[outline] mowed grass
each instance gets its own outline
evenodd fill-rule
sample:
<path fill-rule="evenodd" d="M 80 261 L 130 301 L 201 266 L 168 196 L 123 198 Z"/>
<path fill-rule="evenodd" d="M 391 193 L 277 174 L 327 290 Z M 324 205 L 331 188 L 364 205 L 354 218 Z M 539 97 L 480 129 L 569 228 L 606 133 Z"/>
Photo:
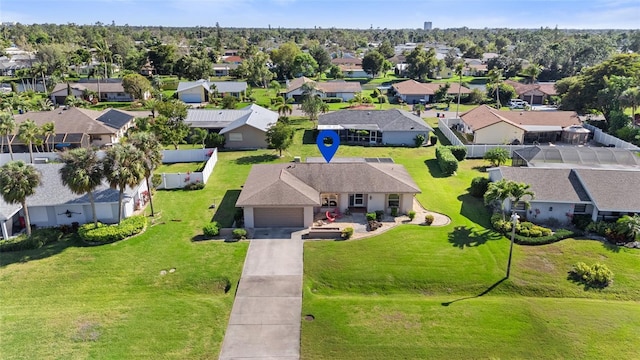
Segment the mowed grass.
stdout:
<path fill-rule="evenodd" d="M 202 171 L 206 163 L 204 162 L 188 162 L 184 163 L 173 163 L 161 164 L 154 172 L 160 174 L 163 173 L 178 173 L 195 172 Z"/>
<path fill-rule="evenodd" d="M 214 171 L 206 188 L 198 191 L 159 191 L 154 198 L 155 210 L 160 212 L 157 222 L 142 235 L 120 242 L 103 246 L 87 247 L 73 240 L 37 250 L 0 254 L 0 359 L 122 359 L 126 358 L 175 359 L 217 358 L 227 324 L 248 243 L 224 243 L 219 241 L 193 242 L 215 213 L 208 206 L 224 195 L 228 187 L 234 188 L 249 171 L 250 165 L 234 166 L 235 173 L 227 173 L 223 165 Z M 215 214 L 221 217 L 233 219 L 233 214 Z M 161 270 L 168 271 L 173 268 L 176 272 L 160 275 Z"/>

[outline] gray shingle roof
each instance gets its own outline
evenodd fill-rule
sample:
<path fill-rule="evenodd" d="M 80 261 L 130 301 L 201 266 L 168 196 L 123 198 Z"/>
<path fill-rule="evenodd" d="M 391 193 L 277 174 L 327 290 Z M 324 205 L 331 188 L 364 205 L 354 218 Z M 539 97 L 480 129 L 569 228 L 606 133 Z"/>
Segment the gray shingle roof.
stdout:
<path fill-rule="evenodd" d="M 28 112 L 23 114 L 15 115 L 16 124 L 19 124 L 29 119 L 33 120 L 39 127 L 45 123 L 54 121 L 55 125 L 55 130 L 57 134 L 71 133 L 100 134 L 114 134 L 115 132 L 113 128 L 107 126 L 101 122 L 95 120 L 103 114 L 102 112 L 91 110 L 72 107 L 66 110 L 61 108 L 51 111 Z"/>
<path fill-rule="evenodd" d="M 246 91 L 247 87 L 247 82 L 210 82 L 208 87 L 213 88 L 215 84 L 217 93 L 238 93 Z"/>
<path fill-rule="evenodd" d="M 134 119 L 134 116 L 128 113 L 123 112 L 115 109 L 109 109 L 96 119 L 109 127 L 116 129 L 120 129 Z"/>
<path fill-rule="evenodd" d="M 406 111 L 395 109 L 389 110 L 343 110 L 319 116 L 318 125 L 340 125 L 348 129 L 352 125 L 369 126 L 373 125 L 382 131 L 433 131 L 433 129 L 424 122 L 421 118 Z"/>
<path fill-rule="evenodd" d="M 500 167 L 500 171 L 505 179 L 529 184 L 535 195 L 534 201 L 575 203 L 582 202 L 589 202 L 590 199 L 582 185 L 572 169 L 526 168 L 528 167 Z"/>
<path fill-rule="evenodd" d="M 420 189 L 403 166 L 398 164 L 368 163 L 296 163 L 294 164 L 262 164 L 253 166 L 236 204 L 238 206 L 305 206 L 320 205 L 319 194 L 328 192 L 345 193 L 421 193 Z"/>
<path fill-rule="evenodd" d="M 583 185 L 589 196 L 600 211 L 634 212 L 640 214 L 640 171 L 623 170 L 583 169 L 574 169 L 577 176 Z"/>
<path fill-rule="evenodd" d="M 236 129 L 242 126 L 247 125 L 265 132 L 271 127 L 271 125 L 276 123 L 278 118 L 278 114 L 272 111 L 255 104 L 252 104 L 246 108 L 238 111 L 246 111 L 246 115 L 238 118 L 220 131 L 220 135 Z"/>
<path fill-rule="evenodd" d="M 233 110 L 189 109 L 185 121 L 188 124 L 192 127 L 206 128 L 211 129 L 223 129 L 219 132 L 222 134 L 233 130 L 244 125 L 248 125 L 266 132 L 272 123 L 277 122 L 278 114 L 272 111 L 255 104 L 253 104 L 245 108 L 237 110 Z"/>

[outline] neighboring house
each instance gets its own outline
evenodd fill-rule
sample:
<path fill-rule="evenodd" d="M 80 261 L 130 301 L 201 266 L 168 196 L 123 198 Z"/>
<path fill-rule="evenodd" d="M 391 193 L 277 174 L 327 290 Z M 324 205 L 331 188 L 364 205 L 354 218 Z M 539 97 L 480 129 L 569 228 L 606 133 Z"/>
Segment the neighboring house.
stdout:
<path fill-rule="evenodd" d="M 247 82 L 212 82 L 202 79 L 191 82 L 179 82 L 177 90 L 178 98 L 185 103 L 201 103 L 209 101 L 210 94 L 219 97 L 223 97 L 228 95 L 241 98 L 246 94 L 247 86 Z"/>
<path fill-rule="evenodd" d="M 272 111 L 255 104 L 253 104 L 243 109 L 237 110 L 190 109 L 184 122 L 193 127 L 206 129 L 212 132 L 220 133 L 225 136 L 225 148 L 236 149 L 261 148 L 266 148 L 268 144 L 265 137 L 268 129 L 277 122 L 278 114 Z"/>
<path fill-rule="evenodd" d="M 367 72 L 363 70 L 362 65 L 342 64 L 344 65 L 338 65 L 342 73 L 345 78 L 372 78 L 373 76 L 372 74 L 368 74 Z"/>
<path fill-rule="evenodd" d="M 422 102 L 428 103 L 434 101 L 434 95 L 443 84 L 435 83 L 421 83 L 414 80 L 407 80 L 392 85 L 392 88 L 396 94 L 396 96 L 406 103 L 409 104 L 416 104 Z M 457 96 L 459 89 L 461 94 L 465 95 L 471 93 L 471 91 L 468 87 L 461 86 L 457 83 L 451 83 L 448 92 L 448 94 Z"/>
<path fill-rule="evenodd" d="M 414 146 L 416 135 L 422 135 L 429 140 L 429 133 L 434 130 L 419 117 L 406 111 L 397 109 L 390 110 L 343 110 L 321 115 L 318 120 L 318 130 L 333 130 L 339 133 L 341 141 L 361 144 Z"/>
<path fill-rule="evenodd" d="M 349 82 L 340 80 L 324 82 L 317 82 L 305 77 L 300 77 L 289 81 L 286 89 L 285 89 L 284 94 L 286 99 L 294 98 L 295 102 L 300 102 L 304 93 L 303 89 L 303 85 L 307 83 L 313 85 L 317 91 L 313 93 L 323 98 L 332 97 L 337 97 L 342 98 L 345 102 L 354 98 L 356 93 L 360 93 L 362 88 L 359 82 L 351 81 Z"/>
<path fill-rule="evenodd" d="M 310 227 L 313 223 L 315 214 L 330 211 L 349 209 L 354 212 L 371 212 L 379 210 L 389 212 L 392 207 L 398 208 L 400 214 L 413 210 L 413 199 L 415 194 L 420 193 L 420 189 L 402 165 L 391 163 L 378 163 L 356 162 L 350 163 L 337 162 L 333 163 L 308 163 L 266 164 L 254 165 L 251 170 L 235 205 L 244 209 L 245 226 L 249 228 L 274 227 Z"/>
<path fill-rule="evenodd" d="M 564 131 L 571 132 L 577 129 L 571 126 L 582 125 L 581 121 L 576 113 L 571 111 L 504 111 L 495 109 L 485 104 L 460 115 L 461 123 L 455 126 L 457 131 L 468 135 L 469 140 L 474 144 L 519 144 L 552 143 L 562 141 Z M 568 139 L 573 137 L 565 135 Z M 588 136 L 583 139 L 585 143 Z"/>
<path fill-rule="evenodd" d="M 224 64 L 213 64 L 213 72 L 214 70 L 213 76 L 217 77 L 230 76 L 232 71 L 237 69 L 238 65 L 234 64 L 226 64 L 222 63 Z"/>
<path fill-rule="evenodd" d="M 16 129 L 12 138 L 12 149 L 16 152 L 28 152 L 27 146 L 16 135 L 20 124 L 28 119 L 32 120 L 39 126 L 53 121 L 56 133 L 54 139 L 46 138 L 44 144 L 49 144 L 53 142 L 56 149 L 80 147 L 99 146 L 108 145 L 119 142 L 129 128 L 134 126 L 134 120 L 141 114 L 114 109 L 106 109 L 102 111 L 91 110 L 72 107 L 67 109 L 61 107 L 52 111 L 31 112 L 15 115 Z M 5 145 L 8 149 L 7 140 Z"/>
<path fill-rule="evenodd" d="M 75 222 L 82 224 L 92 222 L 93 218 L 90 202 L 86 194 L 78 195 L 71 192 L 67 186 L 63 186 L 59 171 L 64 164 L 33 164 L 42 175 L 42 182 L 36 189 L 35 194 L 26 198 L 31 224 L 40 227 L 50 227 L 64 225 L 70 225 Z M 105 223 L 117 223 L 119 207 L 118 209 L 119 190 L 111 188 L 107 182 L 103 180 L 103 183 L 93 191 L 96 207 L 96 214 L 99 221 Z M 0 224 L 3 238 L 7 238 L 20 232 L 24 226 L 22 205 L 7 204 L 0 198 Z M 138 186 L 126 189 L 123 201 L 124 207 L 123 217 L 129 217 L 144 204 L 147 198 L 147 191 L 146 184 L 143 180 Z"/>
<path fill-rule="evenodd" d="M 243 60 L 240 56 L 234 55 L 230 56 L 224 56 L 222 57 L 222 61 L 225 63 L 238 65 L 242 63 L 243 61 Z"/>
<path fill-rule="evenodd" d="M 565 224 L 570 223 L 573 215 L 584 214 L 590 215 L 593 221 L 604 220 L 614 220 L 624 215 L 632 215 L 640 212 L 640 194 L 637 190 L 640 186 L 640 171 L 634 170 L 608 169 L 567 168 L 563 169 L 553 168 L 501 167 L 488 169 L 490 181 L 505 179 L 529 184 L 535 196 L 526 210 L 523 203 L 514 205 L 517 212 L 525 218 L 534 221 L 555 221 Z M 511 204 L 506 200 L 506 210 L 511 211 Z"/>
<path fill-rule="evenodd" d="M 150 77 L 154 75 L 156 71 L 155 67 L 151 64 L 151 62 L 147 59 L 146 63 L 142 66 L 141 67 L 139 71 L 139 74 L 147 77 Z"/>
<path fill-rule="evenodd" d="M 343 65 L 362 66 L 362 60 L 361 58 L 349 57 L 342 57 L 338 58 L 332 58 L 331 63 L 338 66 Z"/>
<path fill-rule="evenodd" d="M 525 84 L 511 80 L 505 80 L 505 83 L 513 86 L 519 98 L 527 102 L 532 105 L 540 105 L 551 100 L 551 96 L 556 96 L 557 92 L 555 88 L 555 83 L 543 83 Z"/>
<path fill-rule="evenodd" d="M 537 145 L 535 146 L 513 150 L 512 159 L 512 166 L 568 168 L 596 168 L 619 169 L 633 169 L 640 170 L 640 158 L 637 153 L 626 149 L 607 147 L 587 147 L 565 146 L 541 146 Z"/>
<path fill-rule="evenodd" d="M 94 95 L 99 97 L 98 101 L 129 102 L 134 100 L 133 96 L 124 90 L 121 79 L 108 79 L 104 80 L 95 80 L 87 82 L 71 83 L 68 85 L 64 83 L 57 84 L 52 91 L 50 95 L 51 101 L 55 104 L 64 105 L 70 88 L 72 95 L 81 99 L 91 100 Z M 144 93 L 144 98 L 139 100 L 147 100 L 151 95 L 149 91 Z"/>
<path fill-rule="evenodd" d="M 463 59 L 465 63 L 465 67 L 463 71 L 463 76 L 484 76 L 487 74 L 488 70 L 487 64 L 482 62 L 482 60 L 478 59 L 468 58 Z"/>

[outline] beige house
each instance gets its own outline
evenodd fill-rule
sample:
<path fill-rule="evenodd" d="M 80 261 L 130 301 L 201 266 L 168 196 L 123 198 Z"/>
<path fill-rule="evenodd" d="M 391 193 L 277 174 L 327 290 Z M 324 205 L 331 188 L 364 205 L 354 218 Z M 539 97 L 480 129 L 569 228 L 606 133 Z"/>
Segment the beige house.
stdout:
<path fill-rule="evenodd" d="M 332 163 L 316 163 L 262 164 L 253 166 L 235 205 L 244 209 L 245 226 L 249 228 L 274 227 L 308 227 L 313 225 L 314 214 L 337 210 L 344 211 L 349 210 L 353 212 L 371 212 L 379 210 L 390 212 L 392 208 L 397 208 L 400 214 L 413 210 L 413 195 L 422 192 L 403 166 L 395 163 L 343 162 L 336 161 Z"/>
<path fill-rule="evenodd" d="M 550 143 L 561 141 L 564 131 L 570 131 L 582 123 L 576 112 L 568 111 L 507 111 L 497 110 L 486 105 L 482 105 L 465 113 L 460 116 L 461 123 L 455 126 L 457 131 L 467 135 L 474 144 L 517 144 Z"/>
<path fill-rule="evenodd" d="M 336 80 L 338 81 L 316 82 L 306 77 L 299 77 L 288 82 L 287 87 L 284 92 L 285 98 L 288 99 L 293 98 L 296 102 L 300 102 L 304 92 L 303 85 L 308 84 L 313 85 L 315 89 L 314 93 L 322 98 L 340 98 L 346 102 L 354 98 L 356 93 L 360 93 L 362 88 L 359 82 Z"/>
<path fill-rule="evenodd" d="M 551 96 L 556 96 L 557 92 L 555 88 L 555 83 L 545 83 L 525 84 L 510 80 L 505 80 L 505 83 L 513 86 L 519 98 L 527 102 L 532 105 L 540 105 L 551 99 Z"/>
<path fill-rule="evenodd" d="M 399 83 L 393 84 L 392 88 L 398 98 L 403 100 L 406 104 L 416 104 L 421 102 L 426 103 L 433 102 L 435 93 L 444 84 L 432 83 L 421 83 L 411 79 Z M 459 93 L 464 95 L 472 93 L 470 89 L 464 86 L 461 86 L 457 83 L 451 83 L 447 93 L 450 95 L 456 95 Z"/>

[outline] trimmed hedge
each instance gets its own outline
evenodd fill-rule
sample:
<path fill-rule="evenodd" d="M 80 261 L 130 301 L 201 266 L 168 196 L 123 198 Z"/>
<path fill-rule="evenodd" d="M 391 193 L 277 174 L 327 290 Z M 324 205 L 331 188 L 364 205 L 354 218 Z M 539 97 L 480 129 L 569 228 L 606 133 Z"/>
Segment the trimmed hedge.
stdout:
<path fill-rule="evenodd" d="M 477 177 L 472 180 L 469 190 L 470 195 L 471 195 L 478 198 L 482 198 L 488 189 L 489 179 L 485 177 Z"/>
<path fill-rule="evenodd" d="M 98 222 L 98 227 L 96 228 L 93 223 L 83 224 L 78 230 L 79 236 L 84 240 L 90 242 L 105 243 L 118 241 L 140 233 L 147 227 L 147 217 L 140 215 L 127 218 L 121 221 L 119 225 L 106 225 Z"/>
<path fill-rule="evenodd" d="M 442 172 L 446 175 L 452 175 L 457 171 L 458 167 L 458 161 L 449 148 L 445 146 L 437 146 L 436 149 L 436 158 L 438 162 L 440 168 Z"/>
<path fill-rule="evenodd" d="M 517 244 L 524 245 L 541 245 L 553 243 L 567 238 L 575 237 L 578 234 L 573 231 L 565 229 L 558 229 L 551 235 L 536 237 L 526 237 L 521 235 L 515 234 L 514 240 Z"/>
<path fill-rule="evenodd" d="M 449 145 L 451 146 L 446 146 L 451 152 L 458 161 L 462 161 L 466 158 L 467 154 L 467 148 L 464 146 L 460 145 L 456 146 L 453 146 Z"/>
<path fill-rule="evenodd" d="M 33 231 L 31 236 L 29 237 L 25 234 L 5 240 L 0 240 L 0 252 L 6 252 L 28 250 L 41 248 L 43 246 L 47 244 L 59 241 L 63 234 L 58 228 L 45 228 L 43 229 L 37 229 Z"/>
<path fill-rule="evenodd" d="M 579 235 L 579 233 L 565 229 L 559 229 L 554 232 L 547 228 L 542 227 L 529 222 L 521 222 L 516 225 L 516 233 L 513 240 L 518 244 L 523 245 L 539 245 L 548 244 Z M 494 214 L 491 218 L 492 227 L 497 231 L 509 237 L 512 229 L 512 222 L 508 220 L 503 220 L 501 214 Z"/>
<path fill-rule="evenodd" d="M 211 237 L 218 236 L 219 234 L 219 227 L 217 221 L 212 221 L 214 222 L 209 223 L 203 227 L 203 232 L 204 236 L 211 238 Z"/>
<path fill-rule="evenodd" d="M 339 97 L 326 97 L 321 99 L 326 103 L 342 103 L 343 101 L 343 99 Z"/>

